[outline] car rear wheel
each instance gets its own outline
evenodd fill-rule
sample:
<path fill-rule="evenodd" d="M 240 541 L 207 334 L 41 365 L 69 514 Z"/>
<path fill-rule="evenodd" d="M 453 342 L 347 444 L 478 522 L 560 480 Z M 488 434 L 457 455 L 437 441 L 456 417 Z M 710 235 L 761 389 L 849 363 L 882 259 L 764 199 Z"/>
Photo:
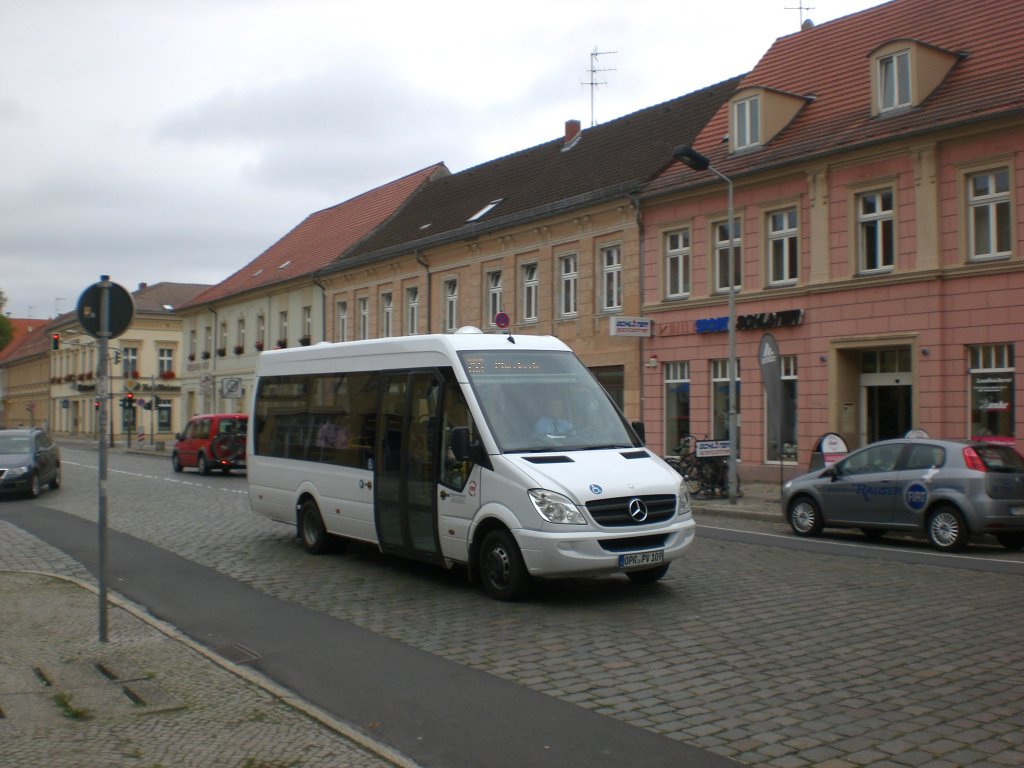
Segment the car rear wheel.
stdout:
<path fill-rule="evenodd" d="M 816 536 L 820 534 L 824 523 L 819 507 L 814 500 L 806 496 L 801 496 L 791 501 L 787 513 L 788 521 L 794 533 L 800 536 Z"/>
<path fill-rule="evenodd" d="M 59 465 L 56 469 L 54 477 L 50 481 L 48 485 L 51 490 L 56 490 L 60 488 L 62 478 L 61 475 L 61 469 Z"/>
<path fill-rule="evenodd" d="M 969 531 L 961 513 L 952 506 L 943 506 L 936 509 L 928 518 L 926 531 L 930 543 L 938 549 L 945 551 L 960 551 L 966 547 L 969 536 Z"/>
<path fill-rule="evenodd" d="M 210 465 L 204 453 L 199 453 L 197 460 L 197 470 L 202 475 L 208 475 L 210 472 Z"/>
<path fill-rule="evenodd" d="M 42 486 L 41 485 L 38 473 L 33 472 L 33 473 L 30 479 L 30 483 L 28 493 L 31 498 L 37 498 L 41 493 Z"/>
<path fill-rule="evenodd" d="M 516 541 L 510 532 L 503 528 L 496 528 L 485 535 L 479 553 L 479 572 L 486 594 L 495 599 L 505 601 L 516 601 L 526 596 L 530 590 L 532 580 L 526 568 Z"/>
<path fill-rule="evenodd" d="M 1003 547 L 1012 551 L 1019 551 L 1024 550 L 1024 533 L 1010 532 L 1012 533 L 1002 533 L 996 534 L 996 538 Z"/>

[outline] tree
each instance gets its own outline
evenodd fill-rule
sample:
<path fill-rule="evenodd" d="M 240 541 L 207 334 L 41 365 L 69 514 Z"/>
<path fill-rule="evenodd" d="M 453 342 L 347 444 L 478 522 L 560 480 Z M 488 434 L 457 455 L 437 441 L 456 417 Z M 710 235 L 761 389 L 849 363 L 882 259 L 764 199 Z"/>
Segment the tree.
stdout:
<path fill-rule="evenodd" d="M 13 335 L 13 329 L 7 317 L 1 312 L 6 302 L 6 297 L 2 289 L 0 289 L 0 350 L 6 347 L 12 339 Z"/>

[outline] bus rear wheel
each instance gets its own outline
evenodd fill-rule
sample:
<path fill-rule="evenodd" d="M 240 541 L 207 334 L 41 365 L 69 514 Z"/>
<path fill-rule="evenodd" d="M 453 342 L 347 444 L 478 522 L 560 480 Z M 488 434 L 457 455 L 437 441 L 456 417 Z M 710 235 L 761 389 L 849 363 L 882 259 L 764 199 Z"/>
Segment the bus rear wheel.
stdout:
<path fill-rule="evenodd" d="M 523 598 L 529 593 L 532 580 L 526 568 L 516 541 L 510 532 L 503 528 L 496 528 L 485 535 L 480 548 L 478 564 L 480 576 L 486 593 L 494 599 L 505 601 L 515 601 Z"/>
<path fill-rule="evenodd" d="M 321 554 L 328 551 L 330 540 L 322 520 L 317 504 L 311 499 L 306 499 L 301 503 L 298 519 L 298 532 L 305 550 L 311 554 Z"/>

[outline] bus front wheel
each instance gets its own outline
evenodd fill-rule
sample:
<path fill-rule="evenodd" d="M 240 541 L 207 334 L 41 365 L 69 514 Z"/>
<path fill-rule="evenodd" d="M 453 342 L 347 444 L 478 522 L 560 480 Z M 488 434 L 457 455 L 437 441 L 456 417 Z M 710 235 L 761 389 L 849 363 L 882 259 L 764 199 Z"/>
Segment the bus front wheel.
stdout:
<path fill-rule="evenodd" d="M 479 573 L 486 593 L 492 598 L 504 601 L 513 601 L 521 599 L 526 596 L 530 589 L 532 580 L 526 568 L 516 541 L 510 532 L 503 528 L 496 528 L 486 534 L 480 547 L 479 560 Z"/>
<path fill-rule="evenodd" d="M 311 499 L 305 499 L 300 506 L 298 525 L 299 529 L 299 535 L 306 551 L 312 554 L 321 554 L 327 551 L 329 539 L 318 508 L 315 502 Z"/>

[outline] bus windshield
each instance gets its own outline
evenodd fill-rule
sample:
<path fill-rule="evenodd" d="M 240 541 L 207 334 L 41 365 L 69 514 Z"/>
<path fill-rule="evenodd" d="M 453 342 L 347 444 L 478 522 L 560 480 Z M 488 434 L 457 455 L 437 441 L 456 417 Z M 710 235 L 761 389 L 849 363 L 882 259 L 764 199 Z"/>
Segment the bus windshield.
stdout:
<path fill-rule="evenodd" d="M 573 353 L 566 351 L 503 351 L 461 352 L 460 357 L 491 432 L 503 453 L 558 451 L 634 447 L 639 445 L 638 440 L 605 390 Z"/>

